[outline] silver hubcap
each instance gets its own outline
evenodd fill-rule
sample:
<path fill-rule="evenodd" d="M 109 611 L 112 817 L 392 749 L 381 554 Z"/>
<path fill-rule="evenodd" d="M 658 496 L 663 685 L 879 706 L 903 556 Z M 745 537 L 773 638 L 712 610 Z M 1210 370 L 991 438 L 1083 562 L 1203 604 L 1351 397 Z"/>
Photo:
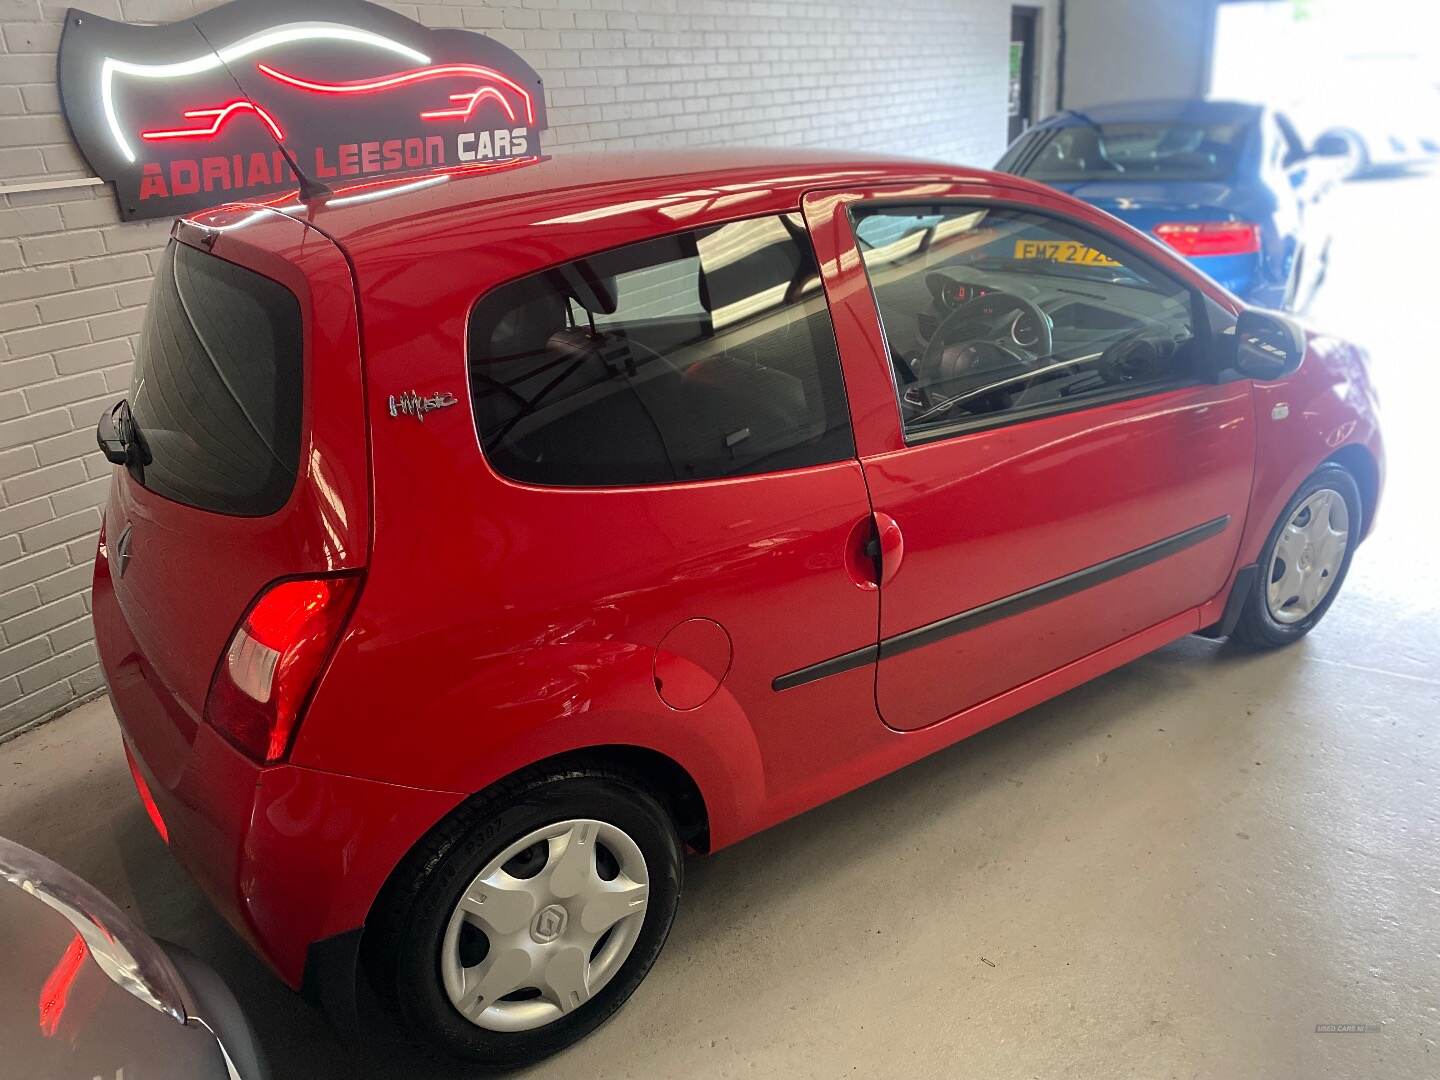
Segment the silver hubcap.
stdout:
<path fill-rule="evenodd" d="M 1316 610 L 1335 583 L 1348 545 L 1348 508 L 1343 497 L 1332 489 L 1320 489 L 1308 496 L 1287 521 L 1272 550 L 1267 598 L 1270 614 L 1279 623 L 1292 624 L 1303 620 Z"/>
<path fill-rule="evenodd" d="M 642 927 L 649 894 L 647 866 L 638 845 L 622 830 L 605 822 L 577 818 L 538 828 L 511 844 L 485 866 L 464 891 L 449 922 L 441 947 L 440 967 L 447 995 L 460 1013 L 482 1028 L 500 1031 L 519 1031 L 543 1026 L 583 1005 L 616 974 L 633 948 Z"/>

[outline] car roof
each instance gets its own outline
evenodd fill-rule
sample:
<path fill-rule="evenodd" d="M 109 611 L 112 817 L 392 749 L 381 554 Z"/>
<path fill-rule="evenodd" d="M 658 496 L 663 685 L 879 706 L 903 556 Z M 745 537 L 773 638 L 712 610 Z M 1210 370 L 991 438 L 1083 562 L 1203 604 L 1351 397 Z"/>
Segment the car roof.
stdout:
<path fill-rule="evenodd" d="M 1179 99 L 1153 99 L 1108 104 L 1063 112 L 1045 123 L 1060 126 L 1083 124 L 1088 120 L 1098 123 L 1168 122 L 1214 123 L 1249 122 L 1257 120 L 1264 107 L 1254 103 L 1223 100 Z"/>
<path fill-rule="evenodd" d="M 352 258 L 464 222 L 467 229 L 506 222 L 598 221 L 671 203 L 728 201 L 758 215 L 796 208 L 804 191 L 848 184 L 862 185 L 919 178 L 985 181 L 1042 191 L 1048 190 L 1023 179 L 937 162 L 839 152 L 731 148 L 685 151 L 571 153 L 507 163 L 452 168 L 431 173 L 342 184 L 332 181 L 333 193 L 314 200 L 303 210 L 293 201 L 273 207 L 307 222 L 343 246 Z"/>

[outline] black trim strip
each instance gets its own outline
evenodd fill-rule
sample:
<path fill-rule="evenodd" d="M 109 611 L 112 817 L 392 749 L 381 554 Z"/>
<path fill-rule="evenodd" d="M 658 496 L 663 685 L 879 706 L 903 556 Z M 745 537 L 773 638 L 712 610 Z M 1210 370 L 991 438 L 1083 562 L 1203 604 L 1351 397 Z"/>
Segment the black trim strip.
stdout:
<path fill-rule="evenodd" d="M 880 655 L 878 645 L 870 645 L 776 677 L 772 682 L 772 689 L 777 692 L 785 690 L 832 675 L 875 663 Z"/>
<path fill-rule="evenodd" d="M 1053 580 L 882 640 L 879 644 L 852 651 L 777 677 L 772 681 L 772 689 L 778 692 L 910 651 L 1075 594 L 1161 560 L 1223 532 L 1232 518 L 1227 514 L 1169 537 Z"/>

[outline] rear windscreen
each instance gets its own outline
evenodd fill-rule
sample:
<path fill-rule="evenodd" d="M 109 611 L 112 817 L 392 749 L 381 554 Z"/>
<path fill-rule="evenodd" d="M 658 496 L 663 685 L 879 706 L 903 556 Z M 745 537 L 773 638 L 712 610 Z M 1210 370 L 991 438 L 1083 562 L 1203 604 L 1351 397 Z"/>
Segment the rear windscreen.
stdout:
<path fill-rule="evenodd" d="M 251 516 L 269 514 L 283 506 L 294 486 L 299 458 L 302 378 L 302 322 L 298 301 L 287 288 L 264 276 L 171 240 L 156 277 L 138 349 L 129 401 L 145 460 L 131 471 L 149 491 L 203 510 Z"/>
<path fill-rule="evenodd" d="M 1139 122 L 1098 124 L 1094 122 L 1044 130 L 1024 145 L 1023 158 L 1012 150 L 998 167 L 1036 180 L 1053 182 L 1103 180 L 1152 180 L 1161 179 L 1209 181 L 1225 179 L 1233 174 L 1248 127 L 1242 122 L 1227 123 Z"/>

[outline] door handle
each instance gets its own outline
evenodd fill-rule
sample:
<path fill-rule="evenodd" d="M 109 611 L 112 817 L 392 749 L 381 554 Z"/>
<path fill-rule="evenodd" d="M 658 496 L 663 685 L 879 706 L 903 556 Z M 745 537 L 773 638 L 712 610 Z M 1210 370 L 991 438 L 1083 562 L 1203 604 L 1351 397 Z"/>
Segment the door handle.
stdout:
<path fill-rule="evenodd" d="M 845 562 L 850 578 L 857 588 L 872 591 L 889 582 L 898 571 L 904 550 L 903 536 L 898 525 L 892 517 L 882 512 L 873 512 L 869 517 L 858 519 L 850 531 L 846 544 Z"/>
<path fill-rule="evenodd" d="M 881 511 L 875 511 L 872 515 L 876 561 L 880 586 L 887 584 L 896 576 L 904 556 L 904 538 L 898 522 L 891 516 Z"/>

